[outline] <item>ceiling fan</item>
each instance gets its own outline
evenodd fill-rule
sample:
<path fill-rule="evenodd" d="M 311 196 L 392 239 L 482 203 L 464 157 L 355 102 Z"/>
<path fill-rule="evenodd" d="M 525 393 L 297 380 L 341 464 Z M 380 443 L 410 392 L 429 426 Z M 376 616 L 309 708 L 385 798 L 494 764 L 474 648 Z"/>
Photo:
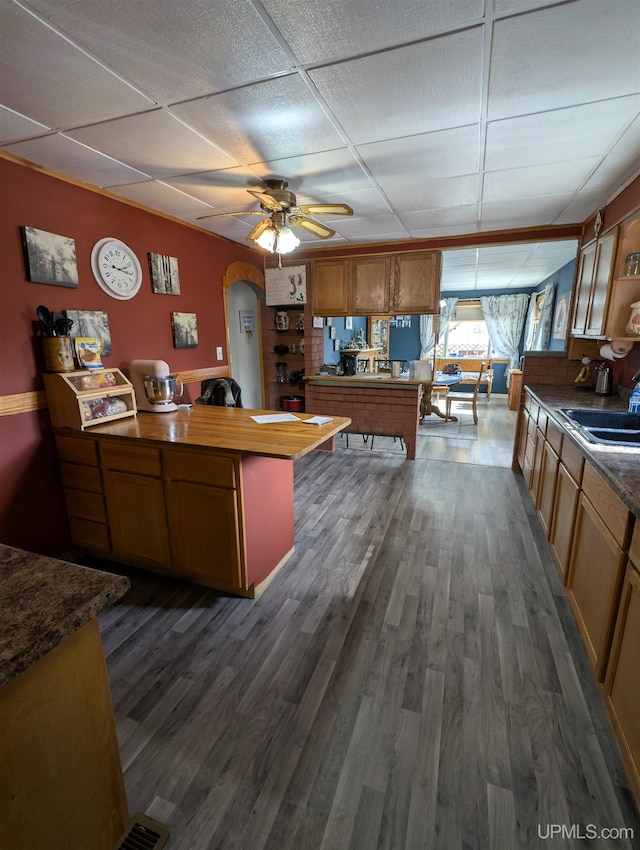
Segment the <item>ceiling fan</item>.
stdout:
<path fill-rule="evenodd" d="M 260 202 L 261 210 L 241 211 L 200 216 L 197 221 L 213 217 L 235 215 L 266 215 L 247 235 L 246 240 L 256 242 L 268 250 L 285 253 L 298 245 L 300 241 L 289 231 L 295 243 L 290 248 L 286 248 L 287 240 L 277 240 L 279 236 L 285 236 L 289 225 L 299 227 L 319 238 L 326 239 L 334 235 L 334 230 L 308 216 L 313 215 L 353 215 L 353 209 L 345 204 L 318 204 L 298 205 L 295 194 L 287 189 L 288 181 L 281 179 L 268 179 L 264 181 L 267 187 L 266 191 L 246 190 Z M 277 244 L 284 241 L 284 245 L 280 244 L 280 251 Z"/>

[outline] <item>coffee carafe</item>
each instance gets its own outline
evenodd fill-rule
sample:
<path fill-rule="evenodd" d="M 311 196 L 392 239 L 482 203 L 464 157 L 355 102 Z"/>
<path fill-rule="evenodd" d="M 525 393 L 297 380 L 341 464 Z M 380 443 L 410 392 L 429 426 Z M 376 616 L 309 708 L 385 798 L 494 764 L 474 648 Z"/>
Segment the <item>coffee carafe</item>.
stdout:
<path fill-rule="evenodd" d="M 612 373 L 612 369 L 608 364 L 602 363 L 596 367 L 596 371 L 597 375 L 594 393 L 598 395 L 611 395 L 613 383 Z"/>

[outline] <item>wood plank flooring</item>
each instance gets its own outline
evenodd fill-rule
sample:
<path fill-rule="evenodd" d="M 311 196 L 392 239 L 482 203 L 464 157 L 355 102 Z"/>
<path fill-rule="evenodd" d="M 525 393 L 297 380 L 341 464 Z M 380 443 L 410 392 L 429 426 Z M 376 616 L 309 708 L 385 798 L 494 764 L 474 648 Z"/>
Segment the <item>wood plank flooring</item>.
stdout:
<path fill-rule="evenodd" d="M 296 463 L 296 553 L 258 600 L 234 599 L 194 585 L 94 561 L 132 576 L 130 594 L 100 617 L 131 812 L 144 811 L 171 827 L 170 849 L 185 850 L 487 850 L 602 848 L 638 848 L 640 823 L 604 709 L 523 481 L 509 469 L 515 417 L 496 395 L 479 415 L 496 443 L 511 432 L 509 450 L 482 449 L 483 435 L 469 446 L 430 448 L 444 456 L 406 461 L 402 453 L 363 451 L 314 452 Z M 589 827 L 633 829 L 635 838 L 582 840 Z"/>

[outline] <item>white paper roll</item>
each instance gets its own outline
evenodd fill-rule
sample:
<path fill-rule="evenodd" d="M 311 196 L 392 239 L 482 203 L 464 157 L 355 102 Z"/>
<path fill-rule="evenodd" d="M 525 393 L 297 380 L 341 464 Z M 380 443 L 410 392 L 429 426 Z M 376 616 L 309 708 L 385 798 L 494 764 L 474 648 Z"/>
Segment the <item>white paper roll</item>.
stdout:
<path fill-rule="evenodd" d="M 612 361 L 616 359 L 612 349 L 611 345 L 607 343 L 607 344 L 603 345 L 599 350 L 600 356 L 604 359 Z"/>
<path fill-rule="evenodd" d="M 611 343 L 611 348 L 614 354 L 620 356 L 624 356 L 631 350 L 633 346 L 633 342 L 626 340 L 614 339 Z"/>

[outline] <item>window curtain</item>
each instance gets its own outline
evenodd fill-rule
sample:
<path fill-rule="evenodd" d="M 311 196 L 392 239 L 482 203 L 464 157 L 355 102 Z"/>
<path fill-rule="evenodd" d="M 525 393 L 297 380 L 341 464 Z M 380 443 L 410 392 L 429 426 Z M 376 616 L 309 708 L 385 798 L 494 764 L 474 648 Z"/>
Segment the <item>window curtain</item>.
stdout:
<path fill-rule="evenodd" d="M 509 358 L 507 370 L 507 386 L 509 382 L 509 369 L 517 368 L 519 360 L 519 346 L 522 335 L 530 298 L 530 294 L 516 294 L 499 296 L 486 296 L 479 298 L 492 348 L 496 355 Z"/>
<path fill-rule="evenodd" d="M 524 337 L 524 350 L 538 351 L 547 350 L 551 334 L 552 320 L 555 301 L 556 282 L 549 282 L 541 292 L 532 293 L 526 323 Z M 542 309 L 538 315 L 538 301 L 542 296 Z"/>
<path fill-rule="evenodd" d="M 435 344 L 435 335 L 433 331 L 433 315 L 420 315 L 419 335 L 420 333 L 420 359 L 426 359 L 433 351 Z M 442 299 L 440 314 L 441 318 L 440 331 L 440 337 L 445 334 L 449 324 L 455 313 L 458 298 L 453 297 Z"/>

